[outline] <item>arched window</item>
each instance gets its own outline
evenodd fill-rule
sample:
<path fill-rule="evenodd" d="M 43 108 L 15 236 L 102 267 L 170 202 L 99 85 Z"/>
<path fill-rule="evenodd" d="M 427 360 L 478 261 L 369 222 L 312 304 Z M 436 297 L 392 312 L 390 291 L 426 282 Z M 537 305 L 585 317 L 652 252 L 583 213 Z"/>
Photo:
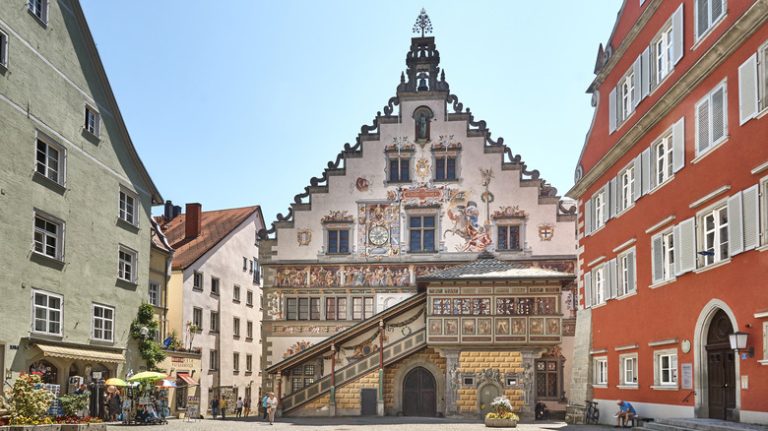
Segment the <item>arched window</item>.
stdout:
<path fill-rule="evenodd" d="M 40 374 L 43 383 L 50 384 L 58 384 L 58 369 L 54 365 L 47 361 L 41 360 L 30 365 L 29 370 L 30 373 Z"/>

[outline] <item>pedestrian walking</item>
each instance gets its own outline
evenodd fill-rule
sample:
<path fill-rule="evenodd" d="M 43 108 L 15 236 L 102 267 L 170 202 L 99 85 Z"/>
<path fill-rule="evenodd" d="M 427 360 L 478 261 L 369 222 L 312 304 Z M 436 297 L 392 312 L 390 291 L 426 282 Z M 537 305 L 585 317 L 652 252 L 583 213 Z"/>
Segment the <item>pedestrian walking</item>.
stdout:
<path fill-rule="evenodd" d="M 226 420 L 226 410 L 228 406 L 228 404 L 227 399 L 223 396 L 222 396 L 219 401 L 219 407 L 222 420 Z"/>
<path fill-rule="evenodd" d="M 212 416 L 214 420 L 217 418 L 219 407 L 219 402 L 218 398 L 214 398 L 211 402 L 211 408 Z"/>
<path fill-rule="evenodd" d="M 269 395 L 268 393 L 263 396 L 261 403 L 261 406 L 263 410 L 263 417 L 262 419 L 266 420 L 268 417 L 268 405 Z"/>
<path fill-rule="evenodd" d="M 278 401 L 273 392 L 270 392 L 268 398 L 267 403 L 268 407 L 267 408 L 270 425 L 273 425 L 274 420 L 276 411 L 278 406 Z"/>
<path fill-rule="evenodd" d="M 250 397 L 246 397 L 246 398 L 243 403 L 244 411 L 244 417 L 248 417 L 250 412 L 251 405 L 251 401 Z"/>
<path fill-rule="evenodd" d="M 236 402 L 236 408 L 235 410 L 236 418 L 242 417 L 243 406 L 243 402 L 241 397 L 238 397 L 237 401 Z"/>

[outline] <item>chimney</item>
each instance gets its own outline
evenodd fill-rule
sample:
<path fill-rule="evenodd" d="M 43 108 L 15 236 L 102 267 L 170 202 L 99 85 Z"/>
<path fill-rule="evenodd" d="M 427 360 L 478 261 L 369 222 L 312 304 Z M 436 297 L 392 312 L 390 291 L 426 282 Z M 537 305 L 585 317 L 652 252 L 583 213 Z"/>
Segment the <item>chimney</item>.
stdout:
<path fill-rule="evenodd" d="M 164 205 L 164 218 L 166 223 L 170 221 L 174 218 L 173 209 L 173 205 L 171 200 L 167 200 Z"/>
<path fill-rule="evenodd" d="M 178 216 L 182 214 L 182 210 L 181 206 L 175 205 L 174 205 L 172 209 L 172 218 L 176 218 Z"/>
<path fill-rule="evenodd" d="M 186 206 L 185 233 L 185 238 L 190 239 L 195 238 L 200 235 L 201 229 L 201 210 L 202 206 L 198 203 L 187 203 Z"/>

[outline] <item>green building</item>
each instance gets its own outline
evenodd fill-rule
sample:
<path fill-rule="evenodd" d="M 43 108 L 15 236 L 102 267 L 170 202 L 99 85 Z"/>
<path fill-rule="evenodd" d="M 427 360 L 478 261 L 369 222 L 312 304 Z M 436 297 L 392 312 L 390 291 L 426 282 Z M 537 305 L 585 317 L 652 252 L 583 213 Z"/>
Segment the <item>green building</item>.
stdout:
<path fill-rule="evenodd" d="M 144 366 L 128 330 L 141 302 L 147 302 L 151 237 L 151 206 L 163 201 L 134 148 L 111 89 L 81 7 L 77 0 L 2 0 L 0 8 L 0 269 L 0 379 L 11 380 L 21 372 L 42 371 L 47 382 L 61 385 L 61 392 L 68 391 L 83 378 L 84 383 L 116 376 Z"/>

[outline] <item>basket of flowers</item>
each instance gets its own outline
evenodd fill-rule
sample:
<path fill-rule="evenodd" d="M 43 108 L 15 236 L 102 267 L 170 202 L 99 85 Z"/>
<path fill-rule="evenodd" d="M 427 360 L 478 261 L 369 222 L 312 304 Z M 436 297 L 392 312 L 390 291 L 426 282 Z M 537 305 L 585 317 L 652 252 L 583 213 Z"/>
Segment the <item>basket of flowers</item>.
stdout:
<path fill-rule="evenodd" d="M 495 398 L 491 405 L 494 410 L 493 412 L 489 412 L 485 417 L 484 421 L 486 427 L 516 427 L 519 420 L 519 418 L 513 411 L 512 405 L 507 397 L 503 395 Z"/>

